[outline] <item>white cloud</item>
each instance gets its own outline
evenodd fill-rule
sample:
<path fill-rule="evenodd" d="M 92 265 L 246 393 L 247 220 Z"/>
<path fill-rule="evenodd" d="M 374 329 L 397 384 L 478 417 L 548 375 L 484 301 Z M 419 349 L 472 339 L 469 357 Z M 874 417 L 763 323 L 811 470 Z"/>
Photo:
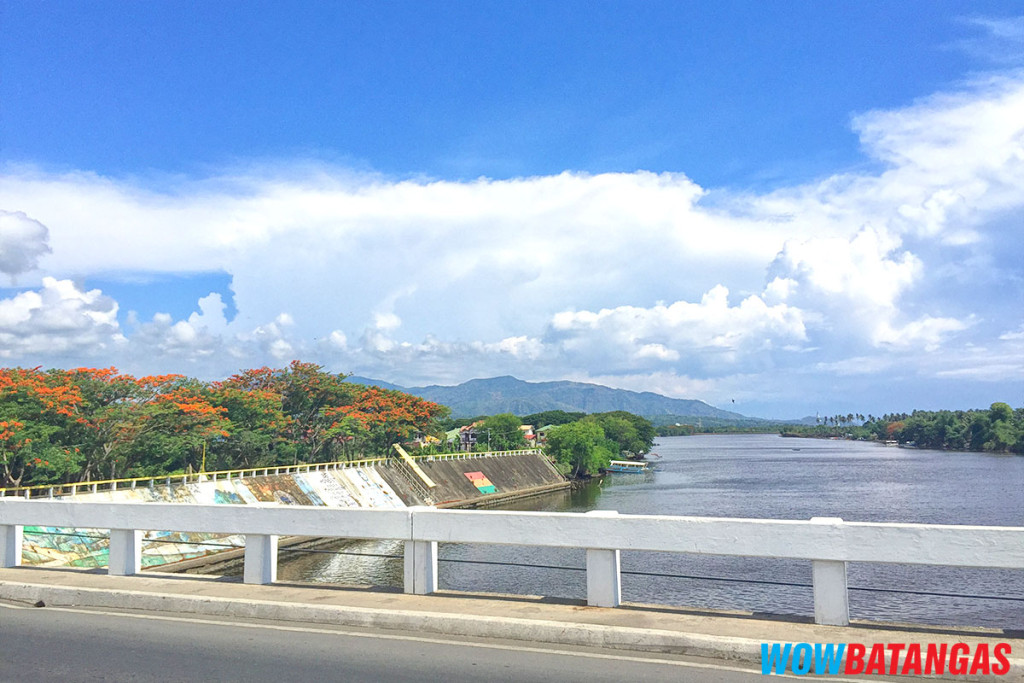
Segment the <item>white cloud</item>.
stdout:
<path fill-rule="evenodd" d="M 1017 341 L 1019 340 L 1024 341 L 1024 324 L 1022 324 L 1017 331 L 1008 331 L 1000 335 L 999 338 L 1000 340 L 1009 341 Z"/>
<path fill-rule="evenodd" d="M 541 340 L 524 336 L 510 337 L 503 339 L 498 342 L 489 344 L 481 343 L 476 343 L 471 347 L 486 354 L 507 354 L 515 358 L 530 359 L 537 359 L 543 352 L 543 344 Z"/>
<path fill-rule="evenodd" d="M 207 296 L 199 299 L 198 304 L 200 311 L 192 313 L 189 317 L 188 324 L 194 328 L 204 328 L 211 331 L 219 332 L 225 330 L 227 326 L 227 320 L 225 316 L 226 305 L 219 293 L 213 292 Z"/>
<path fill-rule="evenodd" d="M 892 308 L 901 293 L 921 275 L 922 265 L 919 259 L 909 252 L 894 254 L 902 244 L 900 239 L 884 230 L 864 227 L 851 238 L 816 238 L 800 241 L 788 241 L 773 263 L 770 271 L 779 273 L 770 285 L 774 293 L 784 282 L 786 299 L 797 289 L 806 288 L 815 296 L 838 297 L 849 303 L 874 308 Z"/>
<path fill-rule="evenodd" d="M 568 356 L 585 355 L 604 369 L 624 371 L 639 364 L 676 362 L 685 356 L 693 362 L 708 363 L 700 357 L 712 354 L 715 363 L 731 364 L 747 360 L 746 356 L 806 341 L 806 328 L 801 310 L 783 304 L 768 305 L 757 295 L 748 296 L 734 306 L 729 304 L 729 290 L 720 284 L 703 295 L 699 303 L 678 301 L 669 305 L 659 304 L 649 308 L 623 306 L 597 311 L 563 311 L 552 317 L 551 338 Z"/>
<path fill-rule="evenodd" d="M 40 257 L 51 252 L 48 242 L 49 233 L 45 225 L 27 216 L 24 212 L 18 211 L 13 212 L 0 210 L 0 271 L 10 277 L 12 281 L 19 275 L 37 268 Z"/>
<path fill-rule="evenodd" d="M 893 327 L 888 324 L 883 324 L 875 329 L 873 340 L 876 345 L 889 345 L 901 348 L 914 347 L 922 347 L 926 351 L 933 351 L 940 347 L 942 341 L 948 334 L 966 329 L 968 325 L 966 322 L 949 318 L 935 318 L 926 316 L 920 319 L 909 322 L 901 327 Z"/>
<path fill-rule="evenodd" d="M 670 362 L 679 360 L 680 356 L 679 352 L 673 349 L 670 349 L 661 344 L 655 343 L 650 344 L 645 344 L 638 349 L 635 353 L 635 358 L 640 359 L 650 358 L 662 361 L 666 361 Z"/>
<path fill-rule="evenodd" d="M 71 281 L 45 277 L 41 289 L 22 292 L 10 298 L 0 300 L 0 357 L 16 360 L 27 356 L 51 360 L 67 358 L 71 356 L 94 358 L 115 352 L 126 340 L 121 334 L 117 320 L 117 303 L 97 290 L 83 291 Z"/>
<path fill-rule="evenodd" d="M 343 350 L 348 347 L 348 342 L 347 337 L 341 330 L 333 330 L 328 337 L 328 342 L 336 349 Z"/>

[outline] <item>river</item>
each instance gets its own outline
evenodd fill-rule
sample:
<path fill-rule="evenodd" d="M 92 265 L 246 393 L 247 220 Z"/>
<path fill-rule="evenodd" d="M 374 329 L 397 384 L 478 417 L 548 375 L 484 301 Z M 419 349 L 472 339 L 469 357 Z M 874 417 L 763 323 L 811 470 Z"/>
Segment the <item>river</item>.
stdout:
<path fill-rule="evenodd" d="M 655 447 L 657 470 L 651 473 L 613 475 L 577 490 L 520 501 L 503 509 L 570 511 L 615 510 L 624 514 L 655 514 L 788 519 L 828 516 L 854 521 L 1024 526 L 1024 457 L 888 448 L 873 443 L 787 438 L 771 435 L 702 435 L 659 439 Z M 982 570 L 851 563 L 848 571 L 851 613 L 853 619 L 1024 629 L 1024 570 Z M 660 553 L 622 552 L 624 601 L 798 616 L 813 615 L 811 588 L 804 586 L 784 586 L 746 581 L 810 584 L 810 562 Z M 582 599 L 585 595 L 584 552 L 550 548 L 442 544 L 439 581 L 442 589 Z M 402 563 L 400 557 L 401 545 L 396 542 L 359 542 L 346 545 L 340 554 L 282 553 L 279 580 L 402 586 Z M 1010 597 L 1016 601 L 924 595 L 920 592 Z M 885 589 L 902 592 L 863 591 L 857 588 Z"/>

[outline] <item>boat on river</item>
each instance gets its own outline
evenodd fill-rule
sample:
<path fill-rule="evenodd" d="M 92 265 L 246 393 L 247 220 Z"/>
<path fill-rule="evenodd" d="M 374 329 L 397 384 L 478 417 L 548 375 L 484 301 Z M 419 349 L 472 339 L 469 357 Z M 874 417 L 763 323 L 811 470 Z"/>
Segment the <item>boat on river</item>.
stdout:
<path fill-rule="evenodd" d="M 641 473 L 651 471 L 653 469 L 648 462 L 643 461 L 623 460 L 612 460 L 604 471 L 608 473 Z"/>

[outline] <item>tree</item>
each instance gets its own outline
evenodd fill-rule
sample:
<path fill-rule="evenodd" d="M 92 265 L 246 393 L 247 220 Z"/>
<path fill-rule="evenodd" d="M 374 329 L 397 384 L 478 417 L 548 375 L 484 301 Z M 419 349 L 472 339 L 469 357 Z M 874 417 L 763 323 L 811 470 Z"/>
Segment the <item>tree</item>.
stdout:
<path fill-rule="evenodd" d="M 480 436 L 476 442 L 490 450 L 500 451 L 505 450 L 514 450 L 526 448 L 528 444 L 523 433 L 520 429 L 521 423 L 519 418 L 511 413 L 504 413 L 488 417 L 476 428 Z"/>
<path fill-rule="evenodd" d="M 606 437 L 617 444 L 618 452 L 632 458 L 638 458 L 649 452 L 653 447 L 656 431 L 653 425 L 649 420 L 625 411 L 614 411 L 612 412 L 596 414 L 592 416 L 601 426 Z"/>
<path fill-rule="evenodd" d="M 561 410 L 550 410 L 525 416 L 521 419 L 523 423 L 542 427 L 551 425 L 555 426 L 570 423 L 582 419 L 586 417 L 586 413 L 580 412 L 569 412 Z"/>
<path fill-rule="evenodd" d="M 75 421 L 75 412 L 82 399 L 76 388 L 68 384 L 65 371 L 42 372 L 39 368 L 0 368 L 0 476 L 0 486 L 18 486 L 52 481 L 78 469 L 77 462 L 80 458 L 80 450 L 60 447 L 58 435 Z"/>
<path fill-rule="evenodd" d="M 332 426 L 338 435 L 350 435 L 363 442 L 364 446 L 385 455 L 394 444 L 410 438 L 418 433 L 428 433 L 433 427 L 437 419 L 446 416 L 449 408 L 403 392 L 371 386 L 361 388 L 355 399 L 351 404 L 332 407 L 326 411 L 326 416 L 333 421 Z"/>
<path fill-rule="evenodd" d="M 284 441 L 283 433 L 287 424 L 283 409 L 281 395 L 271 387 L 260 384 L 245 386 L 245 382 L 213 382 L 211 401 L 226 410 L 226 415 L 232 426 L 229 435 L 216 441 L 211 451 L 213 467 L 208 466 L 207 469 L 247 468 L 277 464 L 275 448 Z"/>
<path fill-rule="evenodd" d="M 999 402 L 991 404 L 989 412 L 990 430 L 983 446 L 985 450 L 1005 452 L 1010 450 L 1017 442 L 1020 435 L 1013 422 L 1014 415 L 1013 410 L 1008 404 Z"/>
<path fill-rule="evenodd" d="M 272 422 L 277 423 L 277 400 L 283 420 L 277 428 L 281 447 L 275 448 L 277 461 L 290 460 L 294 463 L 300 460 L 313 462 L 332 459 L 334 449 L 354 428 L 350 425 L 342 425 L 332 411 L 340 406 L 353 404 L 359 386 L 345 382 L 345 375 L 326 372 L 320 365 L 294 360 L 286 368 L 276 369 L 265 367 L 243 371 L 229 378 L 219 385 L 220 392 L 231 389 L 256 393 L 262 405 L 254 407 Z M 261 429 L 251 429 L 233 445 L 239 447 L 242 441 L 249 442 L 247 448 L 269 448 L 275 444 Z M 259 417 L 250 413 L 250 419 Z"/>
<path fill-rule="evenodd" d="M 601 469 L 606 467 L 614 457 L 617 444 L 609 441 L 598 423 L 592 420 L 583 420 L 555 427 L 548 434 L 545 452 L 559 464 L 563 472 L 576 477 L 595 474 Z"/>
<path fill-rule="evenodd" d="M 331 409 L 345 405 L 351 405 L 357 392 L 357 387 L 344 381 L 346 375 L 324 372 L 321 366 L 295 360 L 285 369 L 277 372 L 276 387 L 282 398 L 283 410 L 288 419 L 288 433 L 291 441 L 304 446 L 303 458 L 314 462 L 323 459 L 323 450 L 347 434 L 348 427 L 339 426 L 338 421 L 331 413 Z"/>
<path fill-rule="evenodd" d="M 112 478 L 160 473 L 185 468 L 191 454 L 199 451 L 206 440 L 214 436 L 227 436 L 230 424 L 225 415 L 227 409 L 212 404 L 210 388 L 197 380 L 174 374 L 135 378 L 111 368 L 101 369 L 80 368 L 70 371 L 69 378 L 83 396 L 76 413 L 78 427 L 75 436 L 81 443 L 84 460 L 81 480 L 89 480 L 96 476 Z"/>

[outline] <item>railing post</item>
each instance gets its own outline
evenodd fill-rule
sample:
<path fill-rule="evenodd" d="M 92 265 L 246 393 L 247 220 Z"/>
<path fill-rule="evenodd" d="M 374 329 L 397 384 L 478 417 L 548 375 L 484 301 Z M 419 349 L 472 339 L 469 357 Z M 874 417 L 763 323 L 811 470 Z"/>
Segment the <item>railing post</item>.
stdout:
<path fill-rule="evenodd" d="M 141 569 L 141 544 L 143 532 L 139 530 L 111 529 L 110 534 L 108 569 L 109 575 L 124 576 L 133 575 L 139 573 Z"/>
<path fill-rule="evenodd" d="M 277 577 L 278 549 L 278 536 L 274 535 L 254 534 L 245 534 L 245 543 L 243 581 L 248 584 L 269 584 L 275 582 Z"/>
<path fill-rule="evenodd" d="M 621 594 L 620 551 L 616 549 L 602 549 L 588 548 L 586 552 L 587 602 L 588 606 L 605 607 L 618 607 L 621 603 Z M 614 511 L 602 511 L 598 510 L 585 513 L 589 516 L 604 517 L 615 517 L 618 513 Z"/>
<path fill-rule="evenodd" d="M 22 565 L 23 527 L 20 525 L 0 525 L 0 566 L 5 567 L 16 567 Z"/>
<path fill-rule="evenodd" d="M 430 509 L 425 507 L 414 507 L 409 510 L 411 517 L 411 539 L 404 542 L 404 593 L 426 595 L 436 592 L 438 588 L 438 543 L 434 541 L 416 541 L 415 519 L 418 510 L 425 510 Z"/>
<path fill-rule="evenodd" d="M 812 578 L 815 614 L 815 624 L 844 626 L 849 625 L 849 611 L 847 581 L 847 567 L 845 561 L 816 560 L 812 562 Z M 813 523 L 839 525 L 844 521 L 840 518 L 816 517 L 809 520 Z"/>
<path fill-rule="evenodd" d="M 437 592 L 438 586 L 437 574 L 438 570 L 438 545 L 436 541 L 404 541 L 404 592 L 414 594 L 425 595 Z"/>

